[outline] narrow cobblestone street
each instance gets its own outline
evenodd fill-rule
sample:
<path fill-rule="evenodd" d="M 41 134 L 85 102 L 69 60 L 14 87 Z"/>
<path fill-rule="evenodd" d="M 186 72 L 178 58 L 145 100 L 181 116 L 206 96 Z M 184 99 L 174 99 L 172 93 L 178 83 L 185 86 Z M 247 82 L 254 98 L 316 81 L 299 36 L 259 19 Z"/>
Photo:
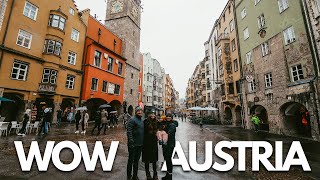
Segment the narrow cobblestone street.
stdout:
<path fill-rule="evenodd" d="M 126 132 L 122 126 L 112 129 L 108 129 L 107 135 L 93 136 L 89 134 L 85 135 L 74 134 L 74 124 L 63 124 L 63 128 L 59 128 L 52 127 L 49 135 L 43 138 L 38 138 L 33 134 L 22 137 L 12 135 L 0 138 L 0 159 L 2 168 L 0 170 L 0 179 L 78 179 L 126 179 L 127 148 L 126 143 Z M 42 153 L 44 149 L 47 141 L 54 141 L 58 142 L 66 140 L 75 142 L 80 141 L 86 141 L 91 152 L 96 141 L 102 141 L 106 150 L 112 141 L 120 141 L 120 143 L 112 172 L 102 172 L 101 165 L 97 165 L 95 172 L 86 172 L 83 163 L 75 171 L 67 173 L 63 173 L 56 169 L 51 163 L 47 172 L 39 172 L 34 162 L 31 172 L 25 173 L 21 171 L 13 141 L 19 141 L 23 141 L 26 151 L 30 145 L 31 141 L 38 141 Z M 204 156 L 204 141 L 212 141 L 215 145 L 218 141 L 225 140 L 265 140 L 271 142 L 277 140 L 285 140 L 275 135 L 270 135 L 262 134 L 258 136 L 254 136 L 251 131 L 242 130 L 242 129 L 223 126 L 206 126 L 202 132 L 197 125 L 187 122 L 183 122 L 179 121 L 179 126 L 177 130 L 177 139 L 181 144 L 188 160 L 188 147 L 189 141 L 197 141 L 198 149 L 197 154 L 199 163 L 203 162 Z M 249 171 L 241 173 L 237 171 L 236 164 L 234 169 L 226 173 L 217 172 L 212 169 L 203 173 L 193 172 L 183 172 L 181 167 L 174 167 L 174 179 L 178 180 L 197 179 L 280 179 L 284 178 L 297 179 L 319 179 L 319 173 L 317 169 L 319 169 L 319 154 L 314 147 L 320 144 L 311 141 L 303 140 L 302 143 L 313 171 L 312 174 L 306 173 L 301 173 L 301 171 L 295 168 L 290 173 L 268 173 L 264 171 L 257 173 L 253 173 Z M 68 150 L 61 152 L 60 159 L 65 163 L 70 163 L 73 158 Z M 141 162 L 139 168 L 139 175 L 140 179 L 145 179 L 144 166 Z M 237 151 L 230 150 L 230 154 L 234 157 L 236 162 Z M 295 139 L 286 137 L 285 142 L 285 146 Z M 249 170 L 251 161 L 247 162 Z M 247 161 L 251 158 L 247 154 Z M 160 173 L 160 177 L 164 175 L 164 173 Z"/>

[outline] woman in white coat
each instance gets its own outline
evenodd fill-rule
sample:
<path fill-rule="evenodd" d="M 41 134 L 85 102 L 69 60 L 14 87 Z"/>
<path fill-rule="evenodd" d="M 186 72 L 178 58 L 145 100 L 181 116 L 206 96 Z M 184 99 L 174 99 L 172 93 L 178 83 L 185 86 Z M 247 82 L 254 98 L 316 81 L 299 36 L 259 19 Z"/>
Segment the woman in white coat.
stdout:
<path fill-rule="evenodd" d="M 86 133 L 86 129 L 88 128 L 89 115 L 87 111 L 83 111 L 82 113 L 82 117 L 80 123 L 82 126 L 82 132 L 80 133 L 85 134 Z"/>

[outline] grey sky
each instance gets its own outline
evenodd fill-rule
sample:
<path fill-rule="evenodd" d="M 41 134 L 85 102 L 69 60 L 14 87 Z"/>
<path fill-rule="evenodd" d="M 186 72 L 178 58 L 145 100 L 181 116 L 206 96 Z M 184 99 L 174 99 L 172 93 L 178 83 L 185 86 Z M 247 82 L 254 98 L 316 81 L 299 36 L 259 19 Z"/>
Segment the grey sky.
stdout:
<path fill-rule="evenodd" d="M 228 0 L 142 0 L 143 8 L 141 30 L 141 52 L 143 53 L 150 52 L 153 58 L 157 59 L 165 69 L 167 74 L 168 72 L 173 80 L 175 88 L 179 91 L 180 97 L 184 97 L 188 79 L 192 74 L 195 67 L 204 57 L 204 42 L 208 40 L 211 29 L 215 21 L 219 16 L 225 5 Z M 105 18 L 106 5 L 105 0 L 75 0 L 80 10 L 90 7 L 92 15 L 97 14 L 99 20 L 104 20 Z"/>

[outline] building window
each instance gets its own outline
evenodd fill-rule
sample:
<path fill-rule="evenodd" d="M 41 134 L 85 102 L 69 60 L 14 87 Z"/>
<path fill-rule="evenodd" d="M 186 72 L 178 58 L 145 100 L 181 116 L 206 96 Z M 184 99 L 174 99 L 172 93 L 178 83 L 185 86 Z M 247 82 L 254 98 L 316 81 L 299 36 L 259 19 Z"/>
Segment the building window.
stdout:
<path fill-rule="evenodd" d="M 75 76 L 71 75 L 67 75 L 66 86 L 67 89 L 74 89 L 75 81 Z"/>
<path fill-rule="evenodd" d="M 72 8 L 69 8 L 69 13 L 74 16 L 75 12 L 76 11 Z"/>
<path fill-rule="evenodd" d="M 14 61 L 11 74 L 11 79 L 18 80 L 20 80 L 25 81 L 27 76 L 28 67 L 28 63 L 23 62 L 19 61 Z"/>
<path fill-rule="evenodd" d="M 272 86 L 272 74 L 270 73 L 268 74 L 266 74 L 265 77 L 265 87 L 267 88 L 271 88 Z"/>
<path fill-rule="evenodd" d="M 258 16 L 258 25 L 259 29 L 261 29 L 266 26 L 266 24 L 264 14 L 260 14 L 262 15 Z"/>
<path fill-rule="evenodd" d="M 102 92 L 103 92 L 107 93 L 107 89 L 108 85 L 107 87 L 108 83 L 107 81 L 103 81 L 102 88 Z"/>
<path fill-rule="evenodd" d="M 304 76 L 301 64 L 297 65 L 296 65 L 292 67 L 291 68 L 292 79 L 294 82 L 297 81 L 304 79 Z"/>
<path fill-rule="evenodd" d="M 256 91 L 256 83 L 254 79 L 252 82 L 248 83 L 248 89 L 250 93 Z"/>
<path fill-rule="evenodd" d="M 98 79 L 96 78 L 92 78 L 91 86 L 91 90 L 96 91 L 97 91 L 98 87 Z"/>
<path fill-rule="evenodd" d="M 266 55 L 270 54 L 269 46 L 268 42 L 265 42 L 261 44 L 262 57 L 266 56 Z"/>
<path fill-rule="evenodd" d="M 130 92 L 131 96 L 133 93 L 133 89 L 131 89 Z"/>
<path fill-rule="evenodd" d="M 117 85 L 116 83 L 115 88 L 114 94 L 116 95 L 120 95 L 120 85 Z"/>
<path fill-rule="evenodd" d="M 229 24 L 230 26 L 230 31 L 231 33 L 234 29 L 234 20 L 231 20 Z"/>
<path fill-rule="evenodd" d="M 79 42 L 79 40 L 80 32 L 72 28 L 71 37 L 71 39 L 77 42 Z"/>
<path fill-rule="evenodd" d="M 24 15 L 25 16 L 30 18 L 31 19 L 36 20 L 38 11 L 38 8 L 34 5 L 27 1 L 26 1 L 23 13 Z"/>
<path fill-rule="evenodd" d="M 255 5 L 256 5 L 262 0 L 255 0 Z"/>
<path fill-rule="evenodd" d="M 17 41 L 16 44 L 23 47 L 30 49 L 31 45 L 32 38 L 32 34 L 29 33 L 25 31 L 20 29 L 18 33 Z"/>
<path fill-rule="evenodd" d="M 232 45 L 232 51 L 233 53 L 236 49 L 236 46 L 235 39 L 233 39 L 231 43 Z"/>
<path fill-rule="evenodd" d="M 113 60 L 114 62 L 113 58 L 109 57 L 108 60 L 108 71 L 113 72 Z"/>
<path fill-rule="evenodd" d="M 227 26 L 224 30 L 224 32 L 225 38 L 228 34 L 228 31 Z"/>
<path fill-rule="evenodd" d="M 287 9 L 289 7 L 288 0 L 278 0 L 279 9 L 280 13 L 281 13 Z"/>
<path fill-rule="evenodd" d="M 246 56 L 246 63 L 249 64 L 252 62 L 252 52 L 251 51 L 247 53 Z"/>
<path fill-rule="evenodd" d="M 283 31 L 284 35 L 285 45 L 291 44 L 291 43 L 295 42 L 296 38 L 295 40 L 295 35 L 294 31 L 293 26 L 290 27 Z"/>
<path fill-rule="evenodd" d="M 246 12 L 246 8 L 243 8 L 241 12 L 241 18 L 244 19 L 246 17 L 247 13 Z"/>
<path fill-rule="evenodd" d="M 228 90 L 228 94 L 234 94 L 234 83 L 229 83 L 228 85 L 229 89 Z"/>
<path fill-rule="evenodd" d="M 236 58 L 234 61 L 234 72 L 237 72 L 238 70 L 238 65 L 239 67 L 238 63 L 238 60 Z"/>
<path fill-rule="evenodd" d="M 57 28 L 63 31 L 65 27 L 66 19 L 60 16 L 51 14 L 49 17 L 49 26 Z"/>
<path fill-rule="evenodd" d="M 102 53 L 96 50 L 95 52 L 94 59 L 94 66 L 99 67 L 101 67 L 101 63 Z"/>
<path fill-rule="evenodd" d="M 250 36 L 248 27 L 246 28 L 245 28 L 243 32 L 244 34 L 244 40 L 248 39 L 249 37 Z"/>
<path fill-rule="evenodd" d="M 225 96 L 225 84 L 222 84 L 221 87 L 221 95 L 224 96 Z"/>
<path fill-rule="evenodd" d="M 135 74 L 131 73 L 131 79 L 134 79 L 134 75 Z"/>
<path fill-rule="evenodd" d="M 110 94 L 114 94 L 115 90 L 115 84 L 111 83 L 108 83 L 108 93 Z"/>
<path fill-rule="evenodd" d="M 62 43 L 55 40 L 45 40 L 45 46 L 44 53 L 49 54 L 53 54 L 59 56 L 60 56 L 61 53 Z"/>
<path fill-rule="evenodd" d="M 42 83 L 45 83 L 56 84 L 57 75 L 57 71 L 52 69 L 44 69 L 43 72 Z"/>
<path fill-rule="evenodd" d="M 320 15 L 320 0 L 313 0 L 315 1 L 311 1 L 315 4 L 313 6 L 314 18 L 318 18 Z"/>
<path fill-rule="evenodd" d="M 76 60 L 77 54 L 71 51 L 69 51 L 68 56 L 68 63 L 74 65 L 76 64 Z"/>
<path fill-rule="evenodd" d="M 224 74 L 223 64 L 222 63 L 219 67 L 219 72 L 220 76 L 223 76 Z"/>
<path fill-rule="evenodd" d="M 241 85 L 240 80 L 238 81 L 236 81 L 236 90 L 237 94 L 240 94 L 241 92 Z"/>
<path fill-rule="evenodd" d="M 122 75 L 123 67 L 123 63 L 119 62 L 118 65 L 118 74 L 121 75 Z"/>

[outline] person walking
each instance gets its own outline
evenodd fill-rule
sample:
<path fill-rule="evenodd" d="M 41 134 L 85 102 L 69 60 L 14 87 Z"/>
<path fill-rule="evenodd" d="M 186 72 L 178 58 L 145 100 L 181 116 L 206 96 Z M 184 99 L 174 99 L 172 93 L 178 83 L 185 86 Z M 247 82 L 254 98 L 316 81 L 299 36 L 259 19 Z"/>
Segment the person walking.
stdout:
<path fill-rule="evenodd" d="M 145 168 L 147 180 L 158 180 L 157 171 L 158 151 L 157 138 L 156 134 L 158 129 L 157 121 L 154 110 L 152 110 L 150 115 L 148 116 L 147 120 L 144 121 L 144 138 L 142 154 L 142 160 L 145 164 Z M 152 164 L 153 170 L 153 179 L 151 176 L 149 168 L 150 163 Z"/>
<path fill-rule="evenodd" d="M 86 133 L 86 129 L 88 128 L 89 115 L 86 110 L 85 112 L 84 110 L 81 121 L 80 120 L 81 127 L 82 125 L 82 130 L 81 134 L 85 134 Z"/>
<path fill-rule="evenodd" d="M 167 170 L 166 175 L 161 179 L 164 180 L 172 180 L 173 165 L 172 164 L 172 156 L 176 141 L 175 135 L 176 133 L 176 129 L 178 126 L 178 122 L 173 120 L 173 115 L 169 113 L 166 117 L 166 123 L 165 128 L 164 128 L 168 135 L 168 140 L 167 144 L 163 144 L 162 146 L 163 150 L 164 161 L 165 160 L 167 166 Z"/>
<path fill-rule="evenodd" d="M 46 107 L 44 110 L 44 134 L 48 134 L 49 128 L 49 124 L 51 121 L 51 115 L 52 111 L 51 108 Z"/>
<path fill-rule="evenodd" d="M 139 106 L 137 106 L 135 110 L 135 116 L 129 120 L 127 127 L 128 150 L 129 154 L 129 155 L 127 167 L 127 179 L 130 180 L 138 180 L 138 166 L 139 160 L 141 156 L 142 149 L 144 137 L 144 123 L 142 118 L 143 114 L 143 109 Z M 132 169 L 133 171 L 133 177 L 132 174 Z"/>
<path fill-rule="evenodd" d="M 26 128 L 27 124 L 30 120 L 30 114 L 31 110 L 29 109 L 27 109 L 24 114 L 23 124 L 21 129 L 20 130 L 18 134 L 20 136 L 25 136 L 26 132 Z"/>
<path fill-rule="evenodd" d="M 57 127 L 60 127 L 61 125 L 62 117 L 62 113 L 63 113 L 60 107 L 57 111 Z"/>
<path fill-rule="evenodd" d="M 97 135 L 101 134 L 99 132 L 99 131 L 101 123 L 101 118 L 100 111 L 96 111 L 92 114 L 95 114 L 93 116 L 95 121 L 95 125 L 91 132 L 91 136 L 92 135 L 94 134 L 94 131 L 97 127 L 98 131 L 98 134 Z"/>
<path fill-rule="evenodd" d="M 104 126 L 104 135 L 106 135 L 106 131 L 108 124 L 108 113 L 106 109 L 103 109 L 101 113 L 101 122 L 102 124 L 99 130 L 98 134 L 100 134 L 101 128 L 102 130 Z"/>
<path fill-rule="evenodd" d="M 74 133 L 79 134 L 79 125 L 80 121 L 82 118 L 81 112 L 79 111 L 77 111 L 75 115 L 75 119 L 76 123 L 75 121 L 76 125 L 76 132 Z"/>
<path fill-rule="evenodd" d="M 260 121 L 259 117 L 255 114 L 254 114 L 251 119 L 251 120 L 254 125 L 256 134 L 258 132 L 259 132 L 260 125 Z"/>

